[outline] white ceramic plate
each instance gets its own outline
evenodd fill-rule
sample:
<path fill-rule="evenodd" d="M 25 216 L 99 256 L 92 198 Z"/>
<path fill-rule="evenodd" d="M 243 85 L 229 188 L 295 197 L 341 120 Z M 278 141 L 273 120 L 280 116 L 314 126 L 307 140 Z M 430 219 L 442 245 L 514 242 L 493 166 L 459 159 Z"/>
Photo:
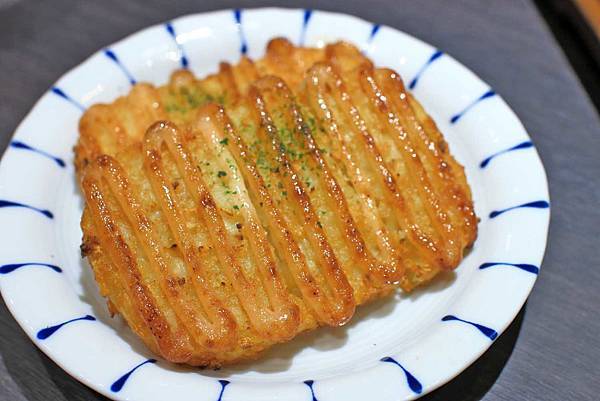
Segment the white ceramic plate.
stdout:
<path fill-rule="evenodd" d="M 0 223 L 1 251 L 0 288 L 10 311 L 35 344 L 72 376 L 110 398 L 135 400 L 256 401 L 272 400 L 291 401 L 377 400 L 386 401 L 415 398 L 449 381 L 479 357 L 516 316 L 535 282 L 545 248 L 549 218 L 549 198 L 544 168 L 522 124 L 501 98 L 464 66 L 440 51 L 400 31 L 346 15 L 317 11 L 267 8 L 251 10 L 230 10 L 187 16 L 144 30 L 100 51 L 61 78 L 39 101 L 18 128 L 0 167 Z M 104 300 L 99 296 L 90 269 L 79 255 L 81 200 L 74 178 L 72 149 L 78 135 L 77 125 L 83 109 L 97 102 L 106 102 L 126 93 L 135 80 L 164 84 L 173 70 L 184 66 L 201 76 L 216 70 L 219 60 L 237 61 L 242 51 L 253 57 L 261 57 L 268 39 L 282 35 L 299 44 L 318 45 L 343 38 L 360 46 L 379 65 L 396 69 L 438 123 L 454 154 L 466 168 L 480 222 L 478 241 L 451 279 L 438 281 L 422 290 L 361 307 L 352 321 L 344 328 L 316 330 L 268 352 L 261 360 L 214 372 L 189 369 L 154 360 L 121 320 L 108 317 Z"/>

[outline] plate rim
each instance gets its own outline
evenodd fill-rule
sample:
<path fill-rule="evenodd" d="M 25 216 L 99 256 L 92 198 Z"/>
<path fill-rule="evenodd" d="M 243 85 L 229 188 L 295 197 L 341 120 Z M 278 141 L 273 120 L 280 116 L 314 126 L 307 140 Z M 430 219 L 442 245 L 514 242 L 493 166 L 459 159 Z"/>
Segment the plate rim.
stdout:
<path fill-rule="evenodd" d="M 57 353 L 43 343 L 36 340 L 32 333 L 28 332 L 25 328 L 25 323 L 19 313 L 16 306 L 5 297 L 4 292 L 0 285 L 0 291 L 8 309 L 15 320 L 30 339 L 33 344 L 69 375 L 93 390 L 113 399 L 121 399 L 119 395 L 99 386 L 92 380 L 60 361 Z M 180 15 L 171 19 L 147 26 L 99 49 L 61 75 L 50 87 L 54 87 L 74 72 L 93 62 L 93 58 L 102 52 L 102 48 L 111 48 L 137 37 L 141 37 L 151 31 L 162 27 L 167 23 L 175 23 L 183 19 L 199 17 L 210 17 L 227 12 L 231 13 L 235 10 L 228 8 Z M 431 392 L 452 380 L 470 366 L 494 344 L 490 341 L 489 345 L 478 348 L 463 365 L 460 369 L 434 383 L 427 383 L 426 390 L 421 394 L 411 396 L 402 399 L 414 399 Z M 527 291 L 520 293 L 519 307 L 512 312 L 510 319 L 495 323 L 498 335 L 502 334 L 520 312 L 529 296 L 538 277 L 536 275 L 531 282 Z M 25 115 L 14 130 L 0 161 L 0 169 L 4 168 L 6 155 L 10 152 L 10 144 L 25 122 L 33 116 L 40 103 L 48 93 L 47 90 L 36 100 L 31 108 Z M 547 174 L 544 165 L 536 147 L 534 145 L 532 163 L 536 165 L 543 178 L 543 188 L 545 198 L 551 204 Z M 553 209 L 549 207 L 548 213 L 543 222 L 545 234 L 540 240 L 540 256 L 536 266 L 541 266 L 546 253 L 549 233 L 549 226 Z M 263 12 L 282 11 L 297 13 L 305 12 L 306 9 L 290 7 L 249 7 L 242 11 L 259 11 Z M 317 9 L 311 9 L 312 12 L 328 16 L 349 17 L 368 24 L 373 23 L 356 15 L 343 12 Z M 467 66 L 451 55 L 444 52 L 447 57 L 465 70 L 471 78 L 489 85 Z M 382 24 L 380 26 L 402 34 L 428 47 L 435 47 L 415 36 L 395 27 Z M 513 115 L 521 126 L 529 141 L 533 141 L 521 120 L 513 109 L 506 103 L 502 97 L 497 97 L 509 112 Z M 328 377 L 320 381 L 334 380 L 339 377 Z M 0 187 L 0 193 L 4 193 L 4 189 Z M 352 372 L 350 376 L 361 372 Z M 310 390 L 314 397 L 311 383 Z"/>

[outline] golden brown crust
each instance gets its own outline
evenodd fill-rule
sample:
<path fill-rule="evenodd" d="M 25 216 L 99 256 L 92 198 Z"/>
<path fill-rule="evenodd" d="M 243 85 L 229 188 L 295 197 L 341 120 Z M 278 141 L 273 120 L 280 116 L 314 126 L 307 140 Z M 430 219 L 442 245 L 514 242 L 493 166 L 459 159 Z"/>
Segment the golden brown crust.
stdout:
<path fill-rule="evenodd" d="M 139 261 L 143 256 L 139 254 L 139 250 L 131 247 L 131 232 L 124 232 L 120 226 L 127 222 L 130 229 L 140 242 L 144 242 L 154 251 L 154 255 L 146 257 L 161 265 L 161 258 L 158 254 L 150 225 L 140 207 L 120 165 L 109 156 L 101 156 L 86 172 L 82 185 L 91 218 L 97 231 L 98 240 L 103 252 L 110 258 L 110 272 L 96 271 L 96 275 L 106 282 L 112 281 L 118 289 L 109 288 L 110 299 L 119 309 L 130 310 L 125 315 L 126 319 L 131 319 L 138 328 L 150 337 L 160 353 L 170 360 L 183 363 L 189 359 L 193 347 L 187 334 L 171 316 L 166 316 L 164 298 L 159 295 L 160 287 L 153 276 L 161 273 L 151 271 L 154 266 L 145 269 L 141 268 Z M 124 293 L 122 297 L 115 296 L 113 292 Z"/>
<path fill-rule="evenodd" d="M 262 110 L 255 110 L 254 117 L 261 120 L 256 123 L 261 125 L 254 134 L 254 146 L 249 147 L 237 132 L 222 109 L 210 105 L 200 110 L 195 128 L 201 133 L 211 133 L 222 141 L 226 139 L 232 141 L 230 148 L 238 168 L 249 186 L 250 192 L 255 198 L 254 205 L 260 213 L 280 257 L 286 264 L 287 275 L 294 279 L 289 284 L 298 288 L 301 295 L 320 323 L 331 325 L 342 325 L 352 316 L 355 305 L 352 290 L 340 269 L 331 249 L 315 217 L 308 200 L 287 160 L 277 160 L 279 147 L 277 139 L 268 133 L 274 129 L 268 115 Z M 270 164 L 280 167 L 271 169 L 257 168 L 253 161 L 262 158 L 270 158 Z M 249 97 L 249 99 L 259 104 L 261 99 Z M 287 197 L 288 192 L 291 199 L 282 201 L 281 196 Z M 307 237 L 310 245 L 301 245 Z M 324 267 L 310 269 L 311 265 Z M 267 187 L 265 180 L 269 182 Z"/>
<path fill-rule="evenodd" d="M 367 240 L 368 251 L 378 256 L 375 273 L 381 281 L 392 283 L 400 281 L 404 274 L 404 269 L 409 261 L 401 254 L 402 248 L 397 232 L 391 224 L 390 211 L 397 214 L 402 212 L 404 205 L 396 190 L 393 177 L 386 167 L 376 146 L 357 110 L 341 78 L 335 71 L 332 65 L 317 63 L 309 70 L 306 89 L 306 99 L 309 108 L 316 117 L 315 128 L 322 131 L 322 135 L 316 134 L 318 144 L 336 172 L 338 182 L 345 183 L 343 192 L 346 198 L 352 201 L 353 206 L 351 210 L 357 222 L 362 223 L 357 229 Z M 391 201 L 391 205 L 385 205 L 386 201 Z"/>
<path fill-rule="evenodd" d="M 242 244 L 233 243 L 227 232 L 224 220 L 224 211 L 219 209 L 200 171 L 196 166 L 199 161 L 190 153 L 185 136 L 171 123 L 159 122 L 148 128 L 144 144 L 146 175 L 151 183 L 154 193 L 158 195 L 160 207 L 179 248 L 188 264 L 202 264 L 199 253 L 192 243 L 191 235 L 184 222 L 177 203 L 175 191 L 170 184 L 163 165 L 161 154 L 163 150 L 171 154 L 181 178 L 180 185 L 184 185 L 188 194 L 197 206 L 197 214 L 200 222 L 210 228 L 208 234 L 210 247 L 217 250 L 218 262 L 233 286 L 234 291 L 255 330 L 261 335 L 273 341 L 286 340 L 294 335 L 298 325 L 298 308 L 289 299 L 276 269 L 273 256 L 266 244 L 266 237 L 263 230 L 259 229 L 255 211 L 250 206 L 246 199 L 241 199 L 242 207 L 238 216 L 241 234 L 246 237 L 250 250 L 244 253 L 240 248 Z M 240 258 L 245 258 L 257 271 L 252 271 L 252 275 L 246 274 L 240 264 Z M 206 299 L 203 303 L 204 309 L 208 312 L 212 311 L 214 301 Z M 235 326 L 223 326 L 223 335 L 235 333 Z M 234 185 L 239 189 L 242 185 L 239 179 Z M 221 179 L 225 182 L 226 172 Z M 204 145 L 210 147 L 209 142 Z"/>
<path fill-rule="evenodd" d="M 118 312 L 153 351 L 170 361 L 214 367 L 253 357 L 266 348 L 321 325 L 341 326 L 351 318 L 356 306 L 390 293 L 397 286 L 408 291 L 427 282 L 442 270 L 455 268 L 476 236 L 476 218 L 463 168 L 451 155 L 441 133 L 393 70 L 378 69 L 352 45 L 338 42 L 323 49 L 298 48 L 282 38 L 270 41 L 264 58 L 255 62 L 245 57 L 236 65 L 221 63 L 219 73 L 198 81 L 189 71 L 177 71 L 163 88 L 141 85 L 110 105 L 95 105 L 82 117 L 75 159 L 87 205 L 81 222 L 85 240 L 81 250 L 90 261 L 102 294 L 108 298 L 112 312 Z"/>
<path fill-rule="evenodd" d="M 141 140 L 141 134 L 153 123 L 167 117 L 161 101 L 158 90 L 149 84 L 141 83 L 135 85 L 127 96 L 118 98 L 115 102 L 109 105 L 103 104 L 98 104 L 91 107 L 84 113 L 79 124 L 79 140 L 75 147 L 75 166 L 77 171 L 81 171 L 88 164 L 101 154 L 114 155 L 124 148 Z M 175 74 L 173 79 L 177 79 Z"/>
<path fill-rule="evenodd" d="M 303 79 L 303 73 L 315 62 L 324 58 L 324 49 L 296 47 L 286 39 L 276 38 L 269 42 L 265 56 L 255 62 L 244 56 L 233 66 L 228 63 L 220 63 L 219 72 L 198 80 L 189 70 L 176 70 L 166 85 L 159 87 L 146 83 L 137 83 L 128 94 L 119 98 L 112 103 L 94 105 L 85 112 L 80 121 L 80 136 L 74 150 L 76 171 L 79 177 L 86 165 L 102 154 L 116 155 L 120 151 L 128 146 L 142 141 L 145 130 L 153 123 L 160 120 L 170 120 L 184 128 L 194 120 L 195 112 L 201 106 L 213 102 L 226 106 L 235 105 L 241 95 L 245 95 L 251 84 L 259 77 L 272 74 L 280 76 L 294 89 Z"/>

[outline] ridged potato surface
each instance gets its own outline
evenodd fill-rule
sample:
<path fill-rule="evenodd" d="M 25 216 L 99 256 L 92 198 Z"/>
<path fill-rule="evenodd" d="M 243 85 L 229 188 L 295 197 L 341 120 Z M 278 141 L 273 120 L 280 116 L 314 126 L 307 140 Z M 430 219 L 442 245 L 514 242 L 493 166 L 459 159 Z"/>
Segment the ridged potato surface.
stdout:
<path fill-rule="evenodd" d="M 171 361 L 194 365 L 216 367 L 257 356 L 260 351 L 321 325 L 339 326 L 351 319 L 356 306 L 391 293 L 398 287 L 408 292 L 444 271 L 454 269 L 476 238 L 477 221 L 463 168 L 451 155 L 441 132 L 392 69 L 377 68 L 352 45 L 338 42 L 323 49 L 297 48 L 281 38 L 270 42 L 265 58 L 254 62 L 244 57 L 236 66 L 222 64 L 219 73 L 199 81 L 186 71 L 176 72 L 167 86 L 157 88 L 143 83 L 111 104 L 93 106 L 82 118 L 75 162 L 86 202 L 82 223 L 84 235 L 82 250 L 92 266 L 102 294 L 108 298 L 111 311 L 121 314 L 152 351 Z"/>

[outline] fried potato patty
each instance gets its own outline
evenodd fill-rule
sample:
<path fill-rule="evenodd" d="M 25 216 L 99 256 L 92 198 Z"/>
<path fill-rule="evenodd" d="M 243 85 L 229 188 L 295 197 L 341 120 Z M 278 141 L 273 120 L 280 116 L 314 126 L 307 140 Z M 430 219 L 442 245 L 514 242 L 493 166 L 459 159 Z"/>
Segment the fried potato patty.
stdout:
<path fill-rule="evenodd" d="M 103 296 L 108 298 L 112 312 L 120 313 L 151 350 L 170 361 L 194 365 L 216 367 L 257 356 L 260 351 L 321 325 L 339 326 L 351 319 L 356 306 L 400 288 L 408 291 L 457 266 L 476 237 L 477 224 L 469 188 L 461 165 L 451 155 L 443 136 L 394 71 L 376 67 L 353 46 L 340 42 L 320 50 L 295 47 L 281 39 L 270 42 L 266 57 L 255 64 L 244 58 L 237 66 L 222 65 L 220 73 L 199 81 L 186 72 L 176 72 L 167 87 L 137 85 L 130 94 L 109 105 L 94 105 L 81 120 L 81 137 L 76 149 L 77 166 L 86 203 L 82 221 L 84 254 L 88 257 Z"/>
<path fill-rule="evenodd" d="M 86 111 L 80 120 L 79 129 L 80 134 L 75 150 L 75 169 L 80 174 L 83 168 L 101 154 L 114 155 L 129 145 L 140 142 L 148 126 L 159 120 L 169 120 L 184 128 L 194 119 L 196 109 L 204 105 L 213 102 L 228 107 L 236 104 L 240 97 L 246 94 L 248 87 L 259 77 L 267 75 L 278 75 L 294 88 L 303 80 L 304 72 L 317 61 L 325 59 L 325 51 L 321 49 L 294 46 L 286 39 L 278 38 L 270 41 L 267 47 L 265 56 L 255 62 L 244 55 L 236 65 L 220 63 L 219 72 L 198 80 L 189 70 L 184 69 L 175 71 L 166 85 L 157 87 L 147 83 L 137 83 L 127 95 L 121 97 L 109 104 L 95 104 Z"/>

